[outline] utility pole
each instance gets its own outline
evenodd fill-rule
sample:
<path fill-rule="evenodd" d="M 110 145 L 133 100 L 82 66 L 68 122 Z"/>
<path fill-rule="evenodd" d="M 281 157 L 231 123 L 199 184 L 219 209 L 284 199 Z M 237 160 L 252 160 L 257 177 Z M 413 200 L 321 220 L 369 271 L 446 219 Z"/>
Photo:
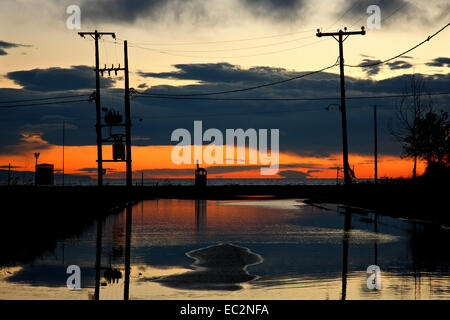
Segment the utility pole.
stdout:
<path fill-rule="evenodd" d="M 131 271 L 130 267 L 131 245 L 132 222 L 132 205 L 128 204 L 126 208 L 126 226 L 125 249 L 125 259 L 124 292 L 124 300 L 129 300 L 130 273 Z"/>
<path fill-rule="evenodd" d="M 348 160 L 348 149 L 347 126 L 346 108 L 345 89 L 344 64 L 343 49 L 343 42 L 351 35 L 365 35 L 364 27 L 361 27 L 361 31 L 355 31 L 347 32 L 347 28 L 344 28 L 344 31 L 340 30 L 338 32 L 326 33 L 322 33 L 318 28 L 316 36 L 319 37 L 328 36 L 332 36 L 339 44 L 340 75 L 341 102 L 342 129 L 343 147 L 343 158 L 344 180 L 345 186 L 350 186 L 352 181 Z M 343 36 L 347 36 L 344 39 Z"/>
<path fill-rule="evenodd" d="M 11 182 L 11 163 L 9 163 L 8 168 L 8 186 L 10 186 Z"/>
<path fill-rule="evenodd" d="M 97 161 L 98 165 L 98 186 L 101 187 L 103 186 L 103 170 L 102 147 L 102 137 L 101 114 L 101 109 L 100 88 L 99 51 L 98 40 L 104 35 L 109 35 L 116 39 L 115 33 L 107 32 L 99 32 L 96 30 L 93 32 L 79 32 L 78 34 L 83 38 L 87 35 L 91 36 L 95 41 L 95 54 L 96 70 L 95 68 L 96 76 L 96 93 L 95 97 L 96 105 L 96 121 L 97 143 L 97 151 L 98 157 Z"/>
<path fill-rule="evenodd" d="M 63 120 L 62 131 L 62 186 L 64 186 L 65 182 L 65 120 Z"/>
<path fill-rule="evenodd" d="M 337 167 L 336 170 L 336 185 L 339 185 L 339 169 L 341 168 Z"/>
<path fill-rule="evenodd" d="M 131 145 L 131 122 L 130 99 L 129 77 L 128 58 L 128 49 L 127 42 L 125 39 L 124 44 L 124 49 L 125 71 L 124 69 L 125 77 L 125 119 L 126 141 L 126 183 L 128 188 L 132 188 L 132 168 Z"/>
<path fill-rule="evenodd" d="M 35 186 L 37 186 L 37 173 L 38 163 L 38 159 L 40 155 L 40 153 L 39 152 L 35 152 L 34 154 L 35 158 Z"/>
<path fill-rule="evenodd" d="M 124 71 L 125 75 L 125 93 L 124 97 L 125 111 L 125 123 L 116 124 L 113 126 L 118 126 L 125 127 L 125 144 L 126 148 L 125 153 L 125 160 L 103 160 L 103 162 L 111 162 L 126 161 L 126 184 L 128 188 L 132 188 L 132 166 L 131 143 L 131 121 L 130 98 L 129 76 L 128 59 L 128 49 L 127 42 L 125 39 L 124 44 L 124 59 L 125 65 L 122 69 L 119 63 L 119 67 L 114 67 L 114 64 L 110 68 L 106 67 L 98 70 L 103 75 L 104 72 L 108 72 L 109 75 L 112 71 L 117 75 L 117 71 Z M 108 139 L 104 139 L 103 142 L 112 142 Z M 107 124 L 103 126 L 111 126 Z"/>
<path fill-rule="evenodd" d="M 375 104 L 374 107 L 374 181 L 376 185 L 378 182 L 377 161 L 378 155 L 378 151 L 377 132 L 377 108 Z"/>

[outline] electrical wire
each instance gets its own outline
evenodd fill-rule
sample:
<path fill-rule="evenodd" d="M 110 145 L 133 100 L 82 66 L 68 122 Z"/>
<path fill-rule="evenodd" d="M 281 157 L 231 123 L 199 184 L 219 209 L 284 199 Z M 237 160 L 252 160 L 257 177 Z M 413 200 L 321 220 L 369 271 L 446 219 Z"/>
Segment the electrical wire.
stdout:
<path fill-rule="evenodd" d="M 245 88 L 230 90 L 215 92 L 206 93 L 188 94 L 175 94 L 153 93 L 147 93 L 137 92 L 141 96 L 154 96 L 161 97 L 159 96 L 170 97 L 180 97 L 203 96 L 225 94 L 240 92 L 252 90 L 276 85 L 303 78 L 314 74 L 319 73 L 337 66 L 338 62 L 336 61 L 334 64 L 316 71 L 309 72 L 298 76 L 282 80 L 264 84 L 259 85 Z"/>
<path fill-rule="evenodd" d="M 170 43 L 165 43 L 143 42 L 130 42 L 130 44 L 143 45 L 159 45 L 166 46 L 164 45 L 172 46 L 195 45 L 199 45 L 223 43 L 241 42 L 248 41 L 267 39 L 273 38 L 284 37 L 292 35 L 307 33 L 316 31 L 313 29 L 309 29 L 307 30 L 303 30 L 301 31 L 288 33 L 269 36 L 265 36 L 249 38 L 229 40 L 209 41 L 192 42 Z M 118 39 L 121 40 L 123 39 Z"/>
<path fill-rule="evenodd" d="M 396 9 L 389 15 L 381 20 L 381 22 L 384 22 L 390 18 L 394 15 L 400 10 L 404 8 L 406 6 L 410 4 L 407 2 L 404 3 L 404 4 L 400 6 Z"/>
<path fill-rule="evenodd" d="M 207 114 L 203 113 L 199 114 L 184 114 L 180 115 L 160 116 L 152 117 L 152 119 L 170 119 L 180 118 L 203 117 L 201 118 L 210 117 L 215 117 L 238 116 L 242 116 L 255 115 L 255 112 L 246 112 L 242 113 L 235 112 L 231 113 L 221 113 Z M 265 111 L 257 111 L 257 115 L 264 114 L 271 114 L 292 113 L 316 111 L 330 110 L 326 108 L 313 107 L 311 108 L 299 108 L 292 110 L 287 110 Z M 372 108 L 371 106 L 363 105 L 358 105 L 356 106 L 347 106 L 351 109 L 360 108 Z M 450 93 L 441 93 L 444 94 L 450 94 Z M 436 94 L 441 94 L 440 92 Z M 387 96 L 383 96 L 386 98 Z M 401 95 L 404 96 L 406 95 Z M 393 96 L 388 96 L 391 97 Z"/>
<path fill-rule="evenodd" d="M 328 30 L 336 24 L 348 14 L 346 13 L 348 13 L 358 5 L 361 0 L 358 0 L 341 15 L 335 22 L 325 29 L 326 30 Z"/>
<path fill-rule="evenodd" d="M 262 56 L 280 53 L 283 52 L 290 51 L 310 46 L 319 43 L 329 40 L 327 39 L 321 39 L 321 40 L 309 43 L 299 46 L 289 48 L 273 51 L 263 53 L 255 54 L 244 55 L 234 56 L 203 56 L 189 55 L 177 53 L 173 53 L 166 51 L 162 51 L 141 46 L 131 45 L 128 47 L 132 47 L 150 51 L 157 53 L 164 54 L 172 56 L 185 57 L 199 59 L 227 59 L 244 58 Z"/>
<path fill-rule="evenodd" d="M 256 113 L 254 112 L 248 112 L 244 113 L 240 112 L 242 113 L 229 113 L 207 114 L 204 113 L 200 114 L 178 115 L 164 116 L 156 117 L 152 117 L 152 119 L 167 119 L 178 118 L 199 117 L 212 117 L 233 116 L 242 116 L 253 115 Z M 277 114 L 281 113 L 300 112 L 317 111 L 320 109 L 316 108 L 303 108 L 301 109 L 291 110 L 287 110 L 265 111 L 258 111 L 257 114 Z"/>
<path fill-rule="evenodd" d="M 162 99 L 185 100 L 200 100 L 211 101 L 317 101 L 340 100 L 342 97 L 333 97 L 311 98 L 210 98 L 179 96 L 136 96 L 136 98 L 145 98 Z M 392 95 L 386 95 L 364 96 L 352 96 L 346 97 L 346 100 L 376 99 L 393 98 L 412 96 L 412 94 L 396 94 Z M 450 94 L 450 92 L 439 92 L 437 93 L 430 93 L 422 94 L 427 96 L 448 95 Z"/>
<path fill-rule="evenodd" d="M 289 43 L 294 42 L 301 40 L 314 38 L 316 36 L 307 36 L 309 37 L 305 37 L 288 40 L 269 44 L 253 46 L 252 47 L 234 48 L 223 49 L 205 50 L 187 50 L 167 49 L 153 48 L 143 47 L 141 48 L 153 49 L 151 50 L 166 52 L 175 52 L 196 53 L 218 52 L 235 51 L 248 50 L 267 47 L 275 46 L 281 44 Z"/>
<path fill-rule="evenodd" d="M 90 94 L 82 94 L 78 95 L 60 96 L 55 97 L 43 98 L 30 99 L 20 100 L 2 101 L 1 100 L 0 104 L 19 103 L 25 102 L 44 101 L 49 100 L 64 99 L 68 98 L 85 97 L 90 96 Z"/>
<path fill-rule="evenodd" d="M 182 96 L 186 97 L 193 96 L 202 96 L 211 95 L 226 94 L 245 91 L 266 87 L 279 84 L 298 79 L 333 68 L 338 64 L 337 60 L 336 63 L 332 65 L 322 69 L 295 77 L 279 81 L 247 88 L 208 93 L 186 94 L 175 94 L 153 93 L 139 93 L 140 95 L 149 96 L 157 96 L 172 97 L 176 96 L 180 97 Z M 349 65 L 345 64 L 345 66 L 350 67 L 368 67 L 383 64 L 398 58 L 412 51 L 426 42 L 430 40 L 441 32 L 448 27 L 450 23 L 449 23 L 443 27 L 430 36 L 426 39 L 420 43 L 409 49 L 395 56 L 385 60 L 373 63 L 367 64 L 353 65 Z"/>
<path fill-rule="evenodd" d="M 19 107 L 41 106 L 53 105 L 71 103 L 88 102 L 90 101 L 85 99 L 83 100 L 76 100 L 66 101 L 52 102 L 44 103 L 28 104 L 16 105 L 12 105 L 0 106 L 0 109 L 14 108 Z"/>
<path fill-rule="evenodd" d="M 430 40 L 441 32 L 445 29 L 450 25 L 450 22 L 437 31 L 426 39 L 409 49 L 395 56 L 385 60 L 367 64 L 351 65 L 344 64 L 346 65 L 344 66 L 351 67 L 362 67 L 362 68 L 374 66 L 386 63 L 387 62 L 391 61 L 400 57 L 412 51 L 425 43 Z"/>

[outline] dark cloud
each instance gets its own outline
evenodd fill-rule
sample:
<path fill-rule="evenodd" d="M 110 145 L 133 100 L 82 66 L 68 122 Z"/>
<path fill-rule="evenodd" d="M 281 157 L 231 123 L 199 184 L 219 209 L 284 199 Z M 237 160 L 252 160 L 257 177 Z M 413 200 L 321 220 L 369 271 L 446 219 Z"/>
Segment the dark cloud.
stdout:
<path fill-rule="evenodd" d="M 103 23 L 133 24 L 139 22 L 158 23 L 162 22 L 175 23 L 180 26 L 184 25 L 195 26 L 200 24 L 207 25 L 222 23 L 241 23 L 237 20 L 242 17 L 237 12 L 252 16 L 254 19 L 267 20 L 278 25 L 292 26 L 302 24 L 308 19 L 315 20 L 323 15 L 322 6 L 317 6 L 316 0 L 249 0 L 223 1 L 229 6 L 225 11 L 223 6 L 216 6 L 217 1 L 193 0 L 47 0 L 53 5 L 52 11 L 64 13 L 60 8 L 73 4 L 79 5 L 82 10 L 82 23 L 89 23 L 96 26 Z M 431 10 L 425 10 L 406 0 L 375 1 L 371 0 L 344 0 L 329 5 L 335 16 L 335 24 L 331 27 L 338 29 L 344 26 L 359 23 L 358 27 L 365 24 L 368 15 L 366 11 L 368 6 L 375 4 L 380 6 L 382 20 L 382 24 L 419 22 L 421 25 L 446 19 L 450 6 L 443 1 L 434 3 Z"/>
<path fill-rule="evenodd" d="M 301 172 L 302 171 L 289 170 L 279 171 L 279 176 L 286 178 L 305 179 L 310 177 L 309 173 Z"/>
<path fill-rule="evenodd" d="M 228 128 L 253 128 L 280 129 L 280 152 L 291 154 L 327 158 L 332 154 L 341 152 L 341 136 L 340 115 L 337 108 L 324 109 L 331 103 L 339 103 L 339 75 L 330 73 L 322 73 L 279 85 L 225 96 L 236 98 L 268 97 L 279 98 L 310 97 L 314 98 L 333 97 L 338 99 L 327 101 L 297 101 L 293 102 L 273 101 L 210 101 L 137 98 L 132 100 L 133 115 L 143 118 L 142 122 L 134 120 L 132 132 L 134 137 L 145 137 L 133 141 L 133 145 L 175 145 L 170 140 L 171 133 L 178 128 L 185 128 L 192 132 L 194 120 L 203 120 L 203 129 L 216 128 L 224 132 Z M 24 131 L 35 131 L 36 136 L 28 136 L 28 140 L 40 138 L 50 144 L 61 144 L 61 133 L 57 126 L 51 124 L 66 119 L 74 128 L 67 131 L 66 145 L 95 145 L 95 112 L 92 103 L 67 104 L 64 108 L 53 107 L 0 109 L 1 133 L 0 153 L 9 153 L 9 145 L 18 145 L 16 149 L 20 151 Z M 261 84 L 303 73 L 264 67 L 244 69 L 234 65 L 224 63 L 183 65 L 173 72 L 155 73 L 151 76 L 195 80 L 199 84 L 176 86 L 156 86 L 146 89 L 147 93 L 163 93 L 186 94 L 237 89 L 251 85 Z M 376 103 L 379 107 L 380 154 L 399 154 L 400 148 L 388 131 L 388 125 L 395 117 L 395 99 L 347 100 L 348 114 L 349 147 L 351 153 L 368 154 L 373 153 L 372 140 L 373 113 L 370 107 Z M 401 94 L 409 80 L 409 75 L 404 75 L 378 80 L 346 77 L 347 96 L 367 96 L 381 94 Z M 450 85 L 450 74 L 435 74 L 424 77 L 427 92 L 446 92 Z M 0 101 L 46 97 L 49 93 L 14 89 L 0 89 Z M 103 105 L 120 109 L 123 104 L 123 89 L 108 88 L 102 91 Z M 321 170 L 325 168 L 306 163 L 287 167 L 280 166 L 280 170 L 291 171 Z M 434 96 L 433 100 L 439 108 L 449 104 L 449 96 Z M 211 167 L 211 173 L 221 173 L 222 168 Z M 176 173 L 192 176 L 192 169 Z M 239 165 L 226 170 L 240 170 Z M 164 172 L 169 175 L 174 175 L 169 171 Z M 28 150 L 32 156 L 31 146 Z"/>
<path fill-rule="evenodd" d="M 173 66 L 179 71 L 157 73 L 139 72 L 139 75 L 143 77 L 148 77 L 183 80 L 198 80 L 209 83 L 235 83 L 263 81 L 267 80 L 269 78 L 273 79 L 274 77 L 278 78 L 287 73 L 286 69 L 266 67 L 255 67 L 245 70 L 238 66 L 227 63 L 208 63 L 204 64 L 177 64 Z"/>
<path fill-rule="evenodd" d="M 87 66 L 73 66 L 70 68 L 60 68 L 36 69 L 21 71 L 10 72 L 6 74 L 7 78 L 22 86 L 25 90 L 38 91 L 55 91 L 70 90 L 91 89 L 95 88 L 95 77 L 94 68 Z M 111 87 L 116 80 L 112 78 L 103 77 L 101 83 L 103 88 Z"/>
<path fill-rule="evenodd" d="M 211 166 L 203 165 L 207 170 L 209 174 L 216 174 L 233 173 L 246 171 L 251 170 L 259 170 L 265 166 L 253 165 L 242 165 L 220 166 Z M 165 168 L 161 169 L 149 169 L 143 170 L 146 175 L 155 176 L 168 176 L 191 177 L 194 175 L 194 169 L 180 169 Z M 287 168 L 317 168 L 321 166 L 317 164 L 280 164 L 279 167 L 280 169 Z M 96 173 L 98 168 L 86 168 L 79 171 L 85 171 L 91 173 Z M 307 171 L 307 176 L 311 173 L 316 172 L 320 172 L 321 170 L 313 169 Z M 287 176 L 290 172 L 299 173 L 301 174 L 303 172 L 291 170 L 285 170 Z"/>
<path fill-rule="evenodd" d="M 77 170 L 77 171 L 89 174 L 97 174 L 98 172 L 98 168 L 96 167 L 94 168 L 82 168 Z M 117 172 L 117 169 L 109 168 L 104 168 L 107 172 L 108 173 Z"/>
<path fill-rule="evenodd" d="M 436 67 L 450 67 L 450 58 L 446 57 L 439 57 L 434 59 L 430 62 L 426 63 L 426 65 Z"/>
<path fill-rule="evenodd" d="M 13 43 L 2 41 L 0 39 L 0 56 L 9 54 L 3 49 L 7 49 L 21 47 L 31 47 L 30 45 L 26 45 Z"/>
<path fill-rule="evenodd" d="M 230 166 L 205 166 L 209 174 L 215 174 L 232 173 L 245 171 L 252 170 L 259 170 L 263 166 L 250 165 L 246 166 L 242 165 L 234 165 Z M 148 169 L 144 170 L 145 174 L 156 176 L 166 175 L 173 176 L 194 176 L 194 169 L 174 169 L 164 168 L 162 169 Z"/>
<path fill-rule="evenodd" d="M 157 21 L 171 19 L 177 21 L 188 20 L 192 23 L 204 22 L 206 21 L 211 22 L 217 15 L 211 10 L 215 10 L 214 6 L 210 6 L 209 1 L 197 0 L 91 0 L 80 0 L 80 4 L 83 14 L 82 18 L 90 22 L 110 22 L 131 24 L 140 20 Z M 309 0 L 238 0 L 238 5 L 234 10 L 244 10 L 256 18 L 261 19 L 268 19 L 280 23 L 291 22 L 305 16 L 308 9 L 314 3 Z"/>
<path fill-rule="evenodd" d="M 262 18 L 264 19 L 269 18 L 278 22 L 291 22 L 299 17 L 303 17 L 308 10 L 310 2 L 306 0 L 241 0 L 242 3 L 247 10 L 253 15 L 258 18 Z"/>
<path fill-rule="evenodd" d="M 362 60 L 364 61 L 360 63 L 359 66 L 361 66 L 363 71 L 365 71 L 367 75 L 372 76 L 370 75 L 375 75 L 379 73 L 381 69 L 381 64 L 376 64 L 377 63 L 380 63 L 381 61 L 382 60 L 373 59 L 369 59 L 367 58 Z M 375 64 L 377 65 L 373 65 L 373 66 L 370 64 Z"/>
<path fill-rule="evenodd" d="M 3 41 L 0 40 L 0 48 L 6 49 L 20 47 L 31 47 L 30 45 L 26 45 L 22 44 L 11 43 Z"/>
<path fill-rule="evenodd" d="M 369 15 L 366 11 L 370 5 L 379 5 L 381 13 L 381 27 L 395 25 L 406 24 L 410 24 L 414 22 L 415 25 L 434 25 L 439 21 L 446 21 L 448 17 L 448 13 L 450 9 L 450 4 L 445 1 L 434 1 L 432 6 L 425 8 L 421 5 L 415 3 L 414 1 L 404 0 L 375 1 L 371 0 L 346 0 L 340 10 L 336 11 L 336 16 L 337 20 L 334 28 L 338 29 L 347 25 L 350 23 L 358 27 L 366 24 L 366 21 Z"/>
<path fill-rule="evenodd" d="M 83 18 L 90 22 L 96 22 L 101 21 L 105 22 L 126 23 L 133 23 L 141 19 L 147 19 L 150 21 L 158 21 L 170 17 L 178 21 L 184 15 L 188 15 L 195 20 L 206 14 L 204 7 L 205 3 L 199 0 L 94 0 L 82 0 L 80 5 L 83 9 Z"/>
<path fill-rule="evenodd" d="M 387 63 L 387 64 L 391 70 L 404 69 L 408 69 L 412 67 L 413 65 L 410 63 L 406 61 L 400 60 L 395 60 L 397 61 Z"/>
<path fill-rule="evenodd" d="M 10 167 L 7 165 L 2 165 L 1 164 L 0 169 L 7 169 Z M 22 167 L 11 165 L 10 168 L 13 169 L 20 168 Z"/>

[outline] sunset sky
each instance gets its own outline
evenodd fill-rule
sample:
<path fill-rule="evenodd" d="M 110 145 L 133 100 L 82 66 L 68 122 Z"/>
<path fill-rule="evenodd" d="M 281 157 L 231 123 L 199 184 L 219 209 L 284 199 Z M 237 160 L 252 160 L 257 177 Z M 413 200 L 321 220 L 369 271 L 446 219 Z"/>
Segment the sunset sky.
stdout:
<path fill-rule="evenodd" d="M 338 43 L 330 37 L 316 38 L 316 29 L 335 32 L 346 25 L 350 31 L 366 26 L 367 34 L 348 37 L 344 44 L 345 64 L 352 65 L 388 59 L 414 46 L 447 24 L 450 19 L 450 3 L 446 0 L 227 0 L 141 0 L 1 0 L 0 8 L 0 170 L 4 173 L 10 162 L 15 171 L 34 171 L 34 152 L 41 152 L 40 162 L 53 163 L 58 171 L 62 166 L 62 120 L 66 126 L 65 173 L 96 176 L 95 121 L 95 104 L 85 102 L 59 105 L 13 108 L 3 108 L 9 101 L 92 93 L 95 88 L 94 57 L 94 43 L 92 39 L 79 37 L 77 32 L 98 30 L 117 33 L 117 40 L 105 36 L 99 43 L 101 65 L 123 65 L 123 40 L 129 41 L 130 85 L 138 91 L 153 93 L 192 94 L 238 89 L 285 79 L 334 64 L 338 56 Z M 213 101 L 136 98 L 131 101 L 133 120 L 133 169 L 154 178 L 192 178 L 194 165 L 175 165 L 170 158 L 172 148 L 171 133 L 178 128 L 193 130 L 193 120 L 202 120 L 204 129 L 217 128 L 223 132 L 228 128 L 280 129 L 280 169 L 278 175 L 260 176 L 259 166 L 237 161 L 234 165 L 209 167 L 209 177 L 217 178 L 336 178 L 336 167 L 342 167 L 340 114 L 335 106 L 326 111 L 328 105 L 340 101 Z M 448 92 L 450 87 L 450 27 L 433 39 L 404 56 L 374 68 L 345 67 L 347 97 L 402 94 L 412 73 L 424 75 L 426 92 Z M 349 160 L 358 178 L 373 178 L 373 104 L 378 106 L 379 140 L 379 176 L 402 177 L 411 176 L 412 160 L 400 159 L 401 147 L 388 130 L 395 126 L 395 112 L 398 99 L 348 100 Z M 221 98 L 310 98 L 339 97 L 339 67 L 298 80 L 250 91 L 217 96 Z M 123 77 L 102 77 L 102 106 L 123 111 Z M 81 10 L 81 30 L 69 30 L 66 26 L 68 5 L 78 5 Z M 367 30 L 368 6 L 376 4 L 381 8 L 381 29 Z M 105 164 L 108 178 L 123 178 L 124 164 Z M 450 95 L 433 96 L 434 108 L 448 110 Z M 111 146 L 104 146 L 104 158 L 111 159 Z M 421 162 L 419 172 L 425 169 Z"/>

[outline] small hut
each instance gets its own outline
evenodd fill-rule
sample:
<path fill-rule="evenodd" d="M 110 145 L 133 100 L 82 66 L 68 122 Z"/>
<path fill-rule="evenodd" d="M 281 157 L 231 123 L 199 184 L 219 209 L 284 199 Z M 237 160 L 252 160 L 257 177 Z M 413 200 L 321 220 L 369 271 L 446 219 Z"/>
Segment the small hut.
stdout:
<path fill-rule="evenodd" d="M 36 166 L 36 185 L 53 185 L 54 183 L 54 165 L 52 164 L 40 164 Z"/>
<path fill-rule="evenodd" d="M 202 168 L 200 168 L 198 162 L 197 163 L 197 168 L 195 172 L 195 186 L 198 187 L 206 187 L 207 185 L 207 173 L 206 169 Z"/>

